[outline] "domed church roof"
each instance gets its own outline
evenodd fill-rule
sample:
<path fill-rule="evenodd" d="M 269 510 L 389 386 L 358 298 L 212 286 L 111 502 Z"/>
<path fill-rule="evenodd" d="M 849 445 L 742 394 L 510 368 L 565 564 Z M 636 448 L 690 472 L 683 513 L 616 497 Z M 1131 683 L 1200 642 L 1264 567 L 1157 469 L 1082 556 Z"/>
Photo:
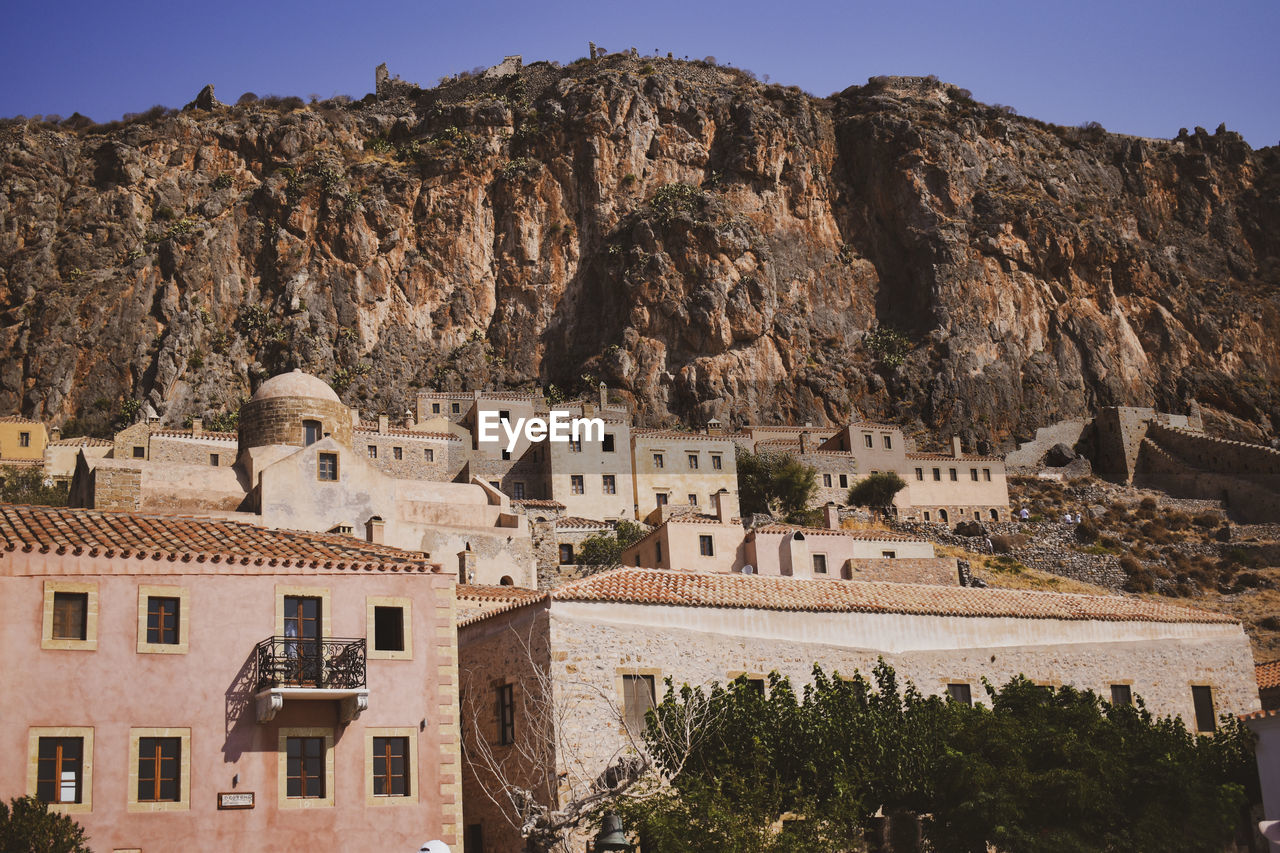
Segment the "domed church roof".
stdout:
<path fill-rule="evenodd" d="M 264 382 L 253 395 L 250 402 L 256 402 L 276 398 L 294 397 L 318 399 L 340 403 L 339 397 L 327 383 L 315 376 L 304 372 L 299 369 L 275 376 Z"/>

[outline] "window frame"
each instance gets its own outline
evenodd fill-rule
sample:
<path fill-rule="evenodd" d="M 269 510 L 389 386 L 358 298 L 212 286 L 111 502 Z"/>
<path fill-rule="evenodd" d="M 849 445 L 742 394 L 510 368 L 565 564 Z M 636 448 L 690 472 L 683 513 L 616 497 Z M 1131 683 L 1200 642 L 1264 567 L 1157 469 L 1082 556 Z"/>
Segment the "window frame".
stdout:
<path fill-rule="evenodd" d="M 949 480 L 952 482 L 958 482 L 958 469 L 954 468 L 949 468 Z"/>
<path fill-rule="evenodd" d="M 573 543 L 558 543 L 558 565 L 574 565 L 576 557 L 575 551 Z M 565 559 L 567 553 L 569 560 Z"/>
<path fill-rule="evenodd" d="M 365 784 L 366 805 L 375 806 L 416 805 L 419 799 L 418 731 L 416 727 L 373 727 L 365 729 L 365 751 L 366 761 Z M 375 752 L 376 740 L 382 738 L 401 738 L 407 742 L 405 759 L 408 786 L 404 795 L 375 794 Z"/>
<path fill-rule="evenodd" d="M 695 452 L 686 452 L 687 461 L 689 470 L 699 470 L 699 454 Z"/>
<path fill-rule="evenodd" d="M 955 681 L 945 683 L 945 690 L 947 697 L 950 701 L 961 702 L 972 707 L 973 703 L 971 686 L 969 682 Z"/>
<path fill-rule="evenodd" d="M 723 461 L 722 454 L 712 453 L 710 456 L 712 468 L 714 470 L 723 470 Z"/>
<path fill-rule="evenodd" d="M 316 477 L 318 482 L 340 482 L 340 469 L 339 454 L 335 452 L 322 452 L 317 454 L 317 460 Z M 326 472 L 325 464 L 328 460 L 332 462 L 332 476 L 325 476 Z"/>
<path fill-rule="evenodd" d="M 833 488 L 832 475 L 829 473 L 823 473 L 823 488 Z"/>
<path fill-rule="evenodd" d="M 412 613 L 412 599 L 408 597 L 378 596 L 366 596 L 366 659 L 371 660 L 406 661 L 413 659 Z M 376 648 L 376 614 L 379 607 L 384 608 L 397 608 L 402 611 L 401 634 L 403 649 L 397 650 Z M 322 613 L 322 623 L 325 615 Z"/>
<path fill-rule="evenodd" d="M 811 554 L 812 574 L 829 575 L 829 567 L 826 553 L 819 552 Z M 819 562 L 821 562 L 821 568 L 819 568 Z"/>
<path fill-rule="evenodd" d="M 1112 705 L 1120 705 L 1133 706 L 1133 697 L 1132 684 L 1129 682 L 1117 682 L 1109 684 L 1110 692 L 1110 701 Z M 1117 694 L 1118 689 L 1124 693 L 1124 701 L 1118 701 Z"/>
<path fill-rule="evenodd" d="M 78 582 L 45 580 L 44 587 L 41 648 L 47 650 L 97 651 L 98 643 L 98 627 L 99 603 L 98 584 L 94 582 Z M 63 638 L 53 637 L 55 596 L 58 593 L 85 594 L 85 639 Z"/>
<path fill-rule="evenodd" d="M 285 809 L 331 808 L 334 806 L 334 730 L 330 727 L 282 727 L 278 730 L 277 743 L 277 808 Z M 324 738 L 324 753 L 325 797 L 288 797 L 288 741 L 293 738 Z"/>
<path fill-rule="evenodd" d="M 605 433 L 602 438 L 601 446 L 602 452 L 611 453 L 616 452 L 615 447 L 615 436 L 611 433 Z"/>
<path fill-rule="evenodd" d="M 127 811 L 139 812 L 186 811 L 190 809 L 190 787 L 192 763 L 191 746 L 191 728 L 129 728 L 129 742 L 130 746 Z M 145 801 L 138 798 L 138 788 L 140 776 L 141 742 L 143 738 L 154 738 L 175 739 L 179 741 L 177 776 L 179 798 L 172 801 Z"/>
<path fill-rule="evenodd" d="M 19 431 L 19 447 L 24 448 L 29 448 L 31 445 L 31 431 Z"/>
<path fill-rule="evenodd" d="M 570 495 L 585 495 L 585 482 L 584 475 L 570 475 Z"/>
<path fill-rule="evenodd" d="M 425 461 L 429 463 L 434 463 L 435 461 L 434 448 L 424 448 L 424 453 Z"/>
<path fill-rule="evenodd" d="M 700 556 L 705 557 L 715 557 L 714 536 L 707 534 L 699 534 L 699 546 Z"/>
<path fill-rule="evenodd" d="M 189 603 L 189 589 L 179 586 L 142 584 L 138 588 L 137 654 L 187 654 L 189 650 L 189 626 L 191 609 Z M 149 603 L 150 598 L 166 598 L 177 599 L 178 603 L 177 621 L 178 639 L 176 643 L 154 643 L 148 641 Z"/>
<path fill-rule="evenodd" d="M 627 685 L 632 679 L 646 679 L 650 689 L 652 705 L 645 709 L 645 713 L 657 705 L 657 687 L 662 676 L 662 670 L 657 668 L 623 667 L 616 670 L 615 681 L 619 708 L 621 712 L 621 726 L 624 733 L 630 733 L 632 737 L 640 737 L 643 732 L 643 715 L 637 720 L 632 721 L 635 714 L 634 710 L 627 701 L 628 695 Z M 632 729 L 633 722 L 639 725 Z"/>
<path fill-rule="evenodd" d="M 1197 734 L 1211 734 L 1218 730 L 1217 710 L 1213 694 L 1213 686 L 1206 684 L 1191 684 L 1193 711 Z M 1202 715 L 1200 696 L 1206 696 L 1208 704 L 1208 727 L 1203 726 L 1205 719 Z"/>
<path fill-rule="evenodd" d="M 515 719 L 514 684 L 509 682 L 496 686 L 496 695 L 498 731 L 498 746 L 510 746 L 515 744 Z"/>
<path fill-rule="evenodd" d="M 612 474 L 604 474 L 602 477 L 602 484 L 603 494 L 608 495 L 616 495 L 616 476 Z"/>
<path fill-rule="evenodd" d="M 652 454 L 653 456 L 653 467 L 656 469 L 664 469 L 665 464 L 664 457 L 664 453 L 656 452 Z"/>
<path fill-rule="evenodd" d="M 321 600 L 320 611 L 320 640 L 334 636 L 331 629 L 332 610 L 330 589 L 326 587 L 297 585 L 275 584 L 275 636 L 285 636 L 285 598 L 292 597 L 317 598 Z"/>
<path fill-rule="evenodd" d="M 306 447 L 318 442 L 323 439 L 323 425 L 322 421 L 312 418 L 307 418 L 302 421 L 303 441 L 303 446 Z"/>
<path fill-rule="evenodd" d="M 874 449 L 874 436 L 870 433 L 863 433 L 864 441 L 864 445 L 866 449 Z"/>
<path fill-rule="evenodd" d="M 62 814 L 73 814 L 88 813 L 92 811 L 92 783 L 94 727 L 28 727 L 28 754 L 27 795 L 37 797 L 39 769 L 39 747 L 41 738 L 81 738 L 80 803 L 47 803 L 48 811 Z"/>

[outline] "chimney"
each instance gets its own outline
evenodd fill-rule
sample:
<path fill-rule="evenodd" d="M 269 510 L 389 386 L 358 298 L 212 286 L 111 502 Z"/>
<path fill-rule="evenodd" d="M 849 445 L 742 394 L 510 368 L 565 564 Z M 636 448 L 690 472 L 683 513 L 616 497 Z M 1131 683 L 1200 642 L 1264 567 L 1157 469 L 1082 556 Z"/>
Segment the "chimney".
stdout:
<path fill-rule="evenodd" d="M 413 430 L 416 424 L 414 412 L 410 409 L 406 409 L 404 413 L 404 419 L 403 423 L 405 429 Z"/>
<path fill-rule="evenodd" d="M 49 432 L 50 432 L 50 441 L 57 441 L 61 439 L 61 432 L 62 432 L 60 427 L 52 427 Z"/>
<path fill-rule="evenodd" d="M 349 407 L 351 417 L 353 426 L 358 428 L 360 423 L 360 413 L 358 407 Z"/>
<path fill-rule="evenodd" d="M 192 436 L 197 437 L 201 436 L 203 432 L 203 422 L 201 417 L 193 417 L 191 426 Z"/>
<path fill-rule="evenodd" d="M 800 451 L 801 455 L 809 453 L 810 449 L 810 434 L 806 432 L 802 432 L 800 435 Z"/>
<path fill-rule="evenodd" d="M 381 516 L 375 515 L 370 517 L 366 523 L 366 540 L 371 543 L 376 544 L 384 544 L 385 522 Z"/>
<path fill-rule="evenodd" d="M 712 496 L 716 518 L 719 523 L 724 524 L 729 522 L 727 502 L 728 494 L 726 489 L 721 489 Z"/>
<path fill-rule="evenodd" d="M 599 406 L 602 411 L 607 407 L 608 401 L 608 389 L 606 383 L 602 380 L 598 386 Z"/>
<path fill-rule="evenodd" d="M 706 434 L 711 435 L 719 435 L 723 433 L 723 429 L 722 422 L 718 419 L 714 417 L 707 421 L 706 430 Z"/>
<path fill-rule="evenodd" d="M 841 526 L 838 506 L 833 502 L 828 502 L 824 507 L 824 525 L 827 529 L 838 530 Z"/>
<path fill-rule="evenodd" d="M 952 435 L 952 453 L 955 458 L 961 458 L 962 454 L 961 440 L 960 436 Z"/>
<path fill-rule="evenodd" d="M 387 434 L 389 427 L 389 416 L 385 413 L 380 413 L 378 416 L 378 434 Z"/>
<path fill-rule="evenodd" d="M 476 570 L 476 554 L 472 551 L 468 542 L 463 550 L 458 553 L 458 583 L 474 583 Z"/>

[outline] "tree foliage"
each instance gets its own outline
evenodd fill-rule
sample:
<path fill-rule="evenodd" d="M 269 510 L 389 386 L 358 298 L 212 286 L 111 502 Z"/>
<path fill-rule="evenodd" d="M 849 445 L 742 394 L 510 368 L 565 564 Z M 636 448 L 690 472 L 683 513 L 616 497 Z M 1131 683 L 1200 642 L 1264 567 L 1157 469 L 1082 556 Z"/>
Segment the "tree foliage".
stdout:
<path fill-rule="evenodd" d="M 41 467 L 3 466 L 0 471 L 0 499 L 7 503 L 50 506 L 66 506 L 69 492 L 69 483 L 47 479 Z"/>
<path fill-rule="evenodd" d="M 49 812 L 46 804 L 33 797 L 14 798 L 8 805 L 0 800 L 0 853 L 90 853 L 83 828 L 68 816 Z"/>
<path fill-rule="evenodd" d="M 744 514 L 760 512 L 783 516 L 789 520 L 801 520 L 817 488 L 816 470 L 800 462 L 789 454 L 779 454 L 764 452 L 757 454 L 738 446 L 736 453 L 740 507 Z"/>
<path fill-rule="evenodd" d="M 851 487 L 848 494 L 848 501 L 851 505 L 870 508 L 882 512 L 887 512 L 898 492 L 908 485 L 895 471 L 874 472 Z"/>
<path fill-rule="evenodd" d="M 1251 736 L 1239 721 L 1225 715 L 1218 732 L 1204 737 L 1189 733 L 1179 718 L 1155 718 L 1142 706 L 1110 705 L 1091 692 L 1038 686 L 1020 676 L 999 689 L 987 685 L 987 704 L 971 706 L 901 687 L 892 668 L 881 660 L 870 681 L 859 675 L 847 680 L 815 667 L 813 683 L 798 697 L 785 679 L 772 674 L 767 697 L 743 678 L 725 687 L 669 689 L 649 719 L 651 731 L 661 731 L 691 712 L 708 722 L 688 754 L 665 756 L 662 740 L 645 737 L 656 767 L 664 771 L 678 757 L 679 767 L 659 796 L 629 803 L 627 818 L 652 850 L 841 851 L 856 847 L 877 814 L 907 818 L 894 823 L 911 826 L 920 815 L 929 847 L 942 853 L 1097 851 L 1222 849 L 1247 815 L 1246 804 L 1258 800 Z"/>
<path fill-rule="evenodd" d="M 619 566 L 622 552 L 645 535 L 646 529 L 634 521 L 619 520 L 611 534 L 594 534 L 584 539 L 578 550 L 577 559 L 578 565 L 595 566 L 609 568 Z"/>

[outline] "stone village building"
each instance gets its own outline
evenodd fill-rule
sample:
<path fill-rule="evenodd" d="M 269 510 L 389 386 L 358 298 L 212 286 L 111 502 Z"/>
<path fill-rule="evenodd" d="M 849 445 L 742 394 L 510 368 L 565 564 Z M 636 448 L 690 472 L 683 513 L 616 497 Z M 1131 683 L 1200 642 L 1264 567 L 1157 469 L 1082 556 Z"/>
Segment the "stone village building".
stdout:
<path fill-rule="evenodd" d="M 815 661 L 829 671 L 869 673 L 880 656 L 926 694 L 947 694 L 960 701 L 981 700 L 981 678 L 1000 685 L 1020 673 L 1040 683 L 1089 688 L 1116 702 L 1142 697 L 1154 714 L 1179 714 L 1194 731 L 1212 730 L 1220 713 L 1249 713 L 1259 707 L 1249 643 L 1240 624 L 1222 615 L 1133 598 L 926 585 L 622 568 L 588 577 L 546 593 L 490 587 L 459 587 L 458 645 L 464 753 L 480 755 L 478 739 L 484 739 L 491 754 L 507 764 L 504 777 L 554 804 L 576 777 L 594 778 L 633 743 L 627 727 L 637 728 L 670 676 L 676 684 L 722 682 L 743 675 L 761 679 L 775 669 L 797 686 L 808 682 Z M 483 762 L 463 761 L 464 832 L 476 853 L 504 853 L 522 848 L 518 830 L 485 792 L 500 785 Z M 562 729 L 554 734 L 558 752 L 542 766 L 531 766 L 527 739 L 548 738 L 548 731 L 530 730 L 529 708 L 552 701 Z M 570 846 L 579 850 L 586 837 L 578 836 Z"/>
<path fill-rule="evenodd" d="M 346 536 L 266 529 L 235 521 L 150 514 L 0 505 L 0 645 L 6 652 L 0 687 L 10 700 L 0 732 L 0 798 L 36 795 L 84 826 L 94 850 L 364 850 L 372 837 L 389 850 L 413 850 L 432 837 L 460 844 L 461 790 L 457 703 L 454 572 L 421 556 Z"/>

